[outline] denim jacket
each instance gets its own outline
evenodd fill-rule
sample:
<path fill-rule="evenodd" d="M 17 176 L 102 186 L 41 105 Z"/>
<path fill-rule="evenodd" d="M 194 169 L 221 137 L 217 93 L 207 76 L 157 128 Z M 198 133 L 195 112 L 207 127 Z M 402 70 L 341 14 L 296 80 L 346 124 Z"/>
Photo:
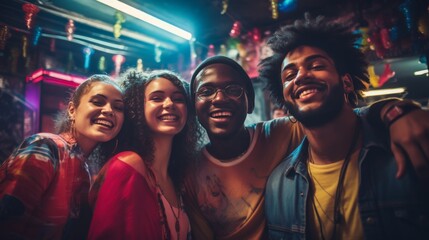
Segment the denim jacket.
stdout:
<path fill-rule="evenodd" d="M 429 187 L 422 184 L 418 179 L 411 165 L 407 168 L 407 172 L 402 178 L 396 179 L 395 175 L 397 167 L 395 160 L 389 149 L 377 134 L 376 130 L 371 128 L 363 119 L 362 130 L 364 137 L 364 142 L 359 154 L 359 170 L 360 180 L 359 184 L 358 205 L 365 239 L 429 239 Z M 308 140 L 305 138 L 299 147 L 278 166 L 272 173 L 267 183 L 265 201 L 265 209 L 269 235 L 270 239 L 308 239 L 307 214 L 311 209 L 309 202 L 309 177 L 306 164 L 307 158 Z"/>

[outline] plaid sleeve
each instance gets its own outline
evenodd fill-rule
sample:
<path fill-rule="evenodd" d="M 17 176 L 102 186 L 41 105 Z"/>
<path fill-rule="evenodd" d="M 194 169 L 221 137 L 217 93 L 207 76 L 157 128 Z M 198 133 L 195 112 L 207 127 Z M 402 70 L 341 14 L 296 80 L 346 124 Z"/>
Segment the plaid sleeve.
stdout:
<path fill-rule="evenodd" d="M 41 138 L 36 135 L 26 139 L 3 164 L 0 168 L 0 200 L 2 203 L 2 208 L 7 210 L 8 207 L 6 199 L 12 197 L 20 201 L 25 207 L 25 212 L 31 212 L 35 206 L 39 205 L 42 197 L 54 176 L 59 160 L 58 147 L 52 139 L 46 138 Z"/>

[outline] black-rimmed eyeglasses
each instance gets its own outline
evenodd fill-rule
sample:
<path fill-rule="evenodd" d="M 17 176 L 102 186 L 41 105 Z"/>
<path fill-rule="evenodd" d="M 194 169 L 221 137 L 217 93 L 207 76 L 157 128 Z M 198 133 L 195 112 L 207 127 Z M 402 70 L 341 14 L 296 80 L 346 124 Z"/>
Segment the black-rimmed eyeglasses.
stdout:
<path fill-rule="evenodd" d="M 204 86 L 199 89 L 196 93 L 196 96 L 201 100 L 213 100 L 216 96 L 219 91 L 223 92 L 229 98 L 237 100 L 241 97 L 244 91 L 243 87 L 242 87 L 238 85 L 229 85 L 224 88 L 220 88 L 209 86 Z"/>

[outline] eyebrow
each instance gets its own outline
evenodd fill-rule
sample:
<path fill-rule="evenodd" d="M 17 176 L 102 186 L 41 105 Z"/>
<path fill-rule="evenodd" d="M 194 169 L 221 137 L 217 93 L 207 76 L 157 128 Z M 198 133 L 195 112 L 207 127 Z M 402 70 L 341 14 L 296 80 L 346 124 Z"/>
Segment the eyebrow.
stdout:
<path fill-rule="evenodd" d="M 162 90 L 155 90 L 157 91 L 150 92 L 149 95 L 156 94 L 163 94 L 166 92 Z M 174 94 L 178 94 L 185 95 L 184 93 L 179 90 L 177 90 L 172 93 Z"/>
<path fill-rule="evenodd" d="M 325 56 L 320 54 L 315 54 L 317 55 L 312 55 L 304 59 L 304 62 L 308 62 L 319 58 L 324 59 L 331 62 L 329 58 Z M 294 65 L 297 65 L 293 63 L 285 65 L 284 66 L 285 60 L 283 60 L 282 64 L 282 68 L 281 70 L 282 72 L 288 68 L 289 68 Z"/>
<path fill-rule="evenodd" d="M 91 99 L 95 98 L 96 97 L 101 97 L 105 99 L 109 99 L 108 98 L 106 95 L 102 94 L 96 94 L 92 96 Z M 115 102 L 119 102 L 123 103 L 123 99 L 114 99 Z"/>

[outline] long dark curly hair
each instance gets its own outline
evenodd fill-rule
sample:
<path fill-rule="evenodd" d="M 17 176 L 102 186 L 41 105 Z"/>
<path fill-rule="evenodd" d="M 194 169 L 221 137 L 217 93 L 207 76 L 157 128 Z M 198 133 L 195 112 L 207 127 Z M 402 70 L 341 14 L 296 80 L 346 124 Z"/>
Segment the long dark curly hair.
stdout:
<path fill-rule="evenodd" d="M 352 24 L 348 22 L 342 23 L 332 21 L 322 16 L 313 17 L 306 13 L 304 19 L 296 20 L 293 24 L 285 26 L 276 31 L 267 43 L 272 49 L 274 53 L 271 57 L 263 59 L 259 65 L 259 76 L 266 84 L 266 88 L 270 91 L 272 99 L 278 104 L 284 106 L 283 88 L 281 77 L 281 65 L 286 55 L 291 51 L 300 46 L 305 45 L 319 48 L 323 50 L 333 59 L 336 68 L 340 76 L 347 74 L 351 76 L 354 86 L 355 92 L 361 100 L 362 98 L 362 90 L 366 89 L 369 82 L 368 68 L 368 64 L 357 42 L 359 35 L 352 32 Z"/>
<path fill-rule="evenodd" d="M 128 69 L 121 77 L 120 84 L 124 91 L 125 115 L 125 120 L 123 129 L 126 133 L 123 136 L 121 147 L 124 150 L 130 150 L 136 152 L 149 166 L 153 161 L 155 148 L 152 135 L 146 122 L 144 110 L 145 89 L 150 82 L 159 78 L 165 78 L 171 82 L 186 96 L 187 116 L 187 121 L 182 131 L 173 137 L 172 149 L 168 168 L 168 172 L 173 181 L 177 190 L 179 190 L 182 184 L 185 172 L 190 163 L 196 159 L 197 142 L 201 134 L 197 124 L 195 112 L 189 100 L 188 83 L 181 79 L 178 74 L 167 70 L 156 70 L 149 72 L 140 72 L 134 69 Z"/>

